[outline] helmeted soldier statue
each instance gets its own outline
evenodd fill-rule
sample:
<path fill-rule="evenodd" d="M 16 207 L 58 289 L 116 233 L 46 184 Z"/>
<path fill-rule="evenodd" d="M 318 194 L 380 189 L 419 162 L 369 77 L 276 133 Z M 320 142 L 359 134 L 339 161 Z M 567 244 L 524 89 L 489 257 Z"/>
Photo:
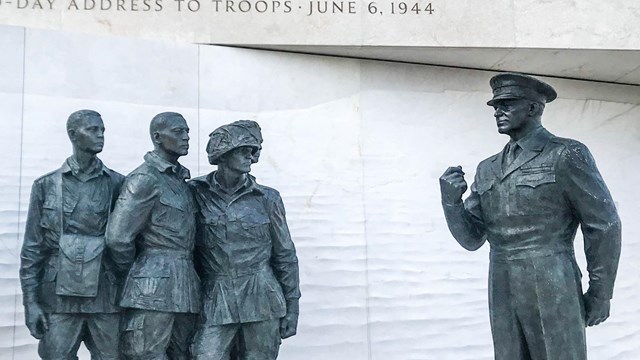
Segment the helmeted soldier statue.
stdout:
<path fill-rule="evenodd" d="M 198 208 L 196 246 L 196 262 L 203 282 L 204 302 L 200 320 L 192 347 L 193 359 L 228 360 L 232 348 L 237 340 L 238 348 L 238 358 L 243 360 L 258 359 L 265 360 L 276 359 L 281 340 L 296 334 L 300 297 L 298 264 L 294 246 L 286 222 L 284 205 L 279 194 L 276 190 L 257 184 L 254 178 L 249 175 L 251 164 L 257 160 L 257 152 L 261 147 L 260 129 L 255 122 L 241 121 L 222 126 L 211 133 L 207 148 L 209 163 L 218 166 L 217 171 L 190 181 Z"/>
<path fill-rule="evenodd" d="M 478 166 L 469 197 L 463 202 L 460 198 L 467 188 L 461 167 L 450 167 L 440 179 L 443 207 L 450 232 L 465 249 L 476 250 L 488 240 L 490 247 L 489 301 L 495 358 L 501 360 L 586 360 L 585 326 L 596 325 L 608 318 L 621 247 L 621 225 L 614 203 L 587 147 L 576 140 L 556 137 L 541 126 L 541 117 L 545 104 L 556 99 L 556 92 L 550 85 L 530 76 L 513 73 L 502 73 L 489 80 L 494 96 L 487 104 L 495 109 L 494 114 L 499 132 L 512 138 L 502 151 L 481 162 Z M 589 290 L 583 295 L 579 271 L 575 260 L 573 241 L 579 225 L 582 229 L 589 276 Z"/>
<path fill-rule="evenodd" d="M 40 340 L 38 350 L 40 358 L 50 360 L 66 360 L 75 359 L 80 343 L 84 341 L 91 354 L 92 359 L 99 360 L 119 359 L 119 308 L 116 302 L 117 282 L 114 264 L 103 254 L 105 247 L 105 230 L 110 212 L 119 192 L 124 177 L 116 172 L 107 168 L 96 155 L 102 151 L 104 144 L 104 126 L 100 114 L 91 110 L 80 110 L 71 114 L 67 121 L 67 132 L 73 146 L 73 155 L 64 162 L 62 167 L 35 180 L 32 189 L 21 256 L 20 274 L 27 326 L 34 337 Z"/>
<path fill-rule="evenodd" d="M 189 171 L 178 163 L 178 158 L 188 153 L 189 128 L 184 118 L 178 113 L 167 112 L 156 115 L 151 121 L 150 132 L 155 149 L 145 155 L 143 164 L 128 175 L 114 209 L 107 231 L 107 248 L 122 272 L 128 272 L 122 294 L 120 305 L 125 308 L 122 338 L 122 352 L 127 358 L 144 360 L 151 359 L 164 359 L 179 360 L 188 358 L 188 350 L 197 314 L 200 310 L 200 282 L 193 266 L 193 253 L 195 237 L 195 207 L 192 195 L 185 181 L 189 176 Z"/>

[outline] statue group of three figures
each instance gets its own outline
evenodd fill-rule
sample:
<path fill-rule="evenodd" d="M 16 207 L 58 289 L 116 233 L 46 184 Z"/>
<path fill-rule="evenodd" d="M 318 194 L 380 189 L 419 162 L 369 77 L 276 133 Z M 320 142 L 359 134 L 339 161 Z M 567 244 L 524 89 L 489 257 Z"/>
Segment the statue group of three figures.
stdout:
<path fill-rule="evenodd" d="M 68 116 L 67 130 L 74 152 L 58 169 L 35 180 L 32 190 L 20 266 L 26 322 L 31 334 L 40 341 L 38 351 L 43 360 L 73 360 L 83 340 L 93 359 L 155 359 L 276 360 L 281 340 L 296 334 L 299 309 L 299 269 L 295 250 L 286 222 L 284 205 L 277 190 L 257 184 L 249 169 L 259 158 L 262 145 L 261 129 L 255 121 L 241 120 L 220 127 L 210 134 L 206 149 L 210 163 L 218 168 L 210 174 L 187 181 L 190 172 L 177 161 L 188 152 L 189 128 L 180 113 L 160 113 L 152 119 L 149 130 L 155 149 L 145 155 L 143 164 L 125 177 L 106 167 L 96 156 L 104 146 L 104 125 L 98 112 L 83 109 Z M 586 146 L 574 140 L 556 137 L 540 125 L 545 104 L 557 98 L 553 87 L 528 75 L 504 72 L 489 80 L 494 96 L 487 104 L 493 107 L 498 131 L 511 139 L 501 152 L 479 163 L 469 197 L 462 201 L 467 185 L 461 167 L 450 167 L 440 178 L 442 204 L 451 235 L 467 250 L 475 250 L 490 242 L 489 303 L 495 358 L 499 360 L 586 360 L 585 326 L 597 325 L 608 317 L 620 251 L 621 226 L 612 198 Z M 579 225 L 583 231 L 590 287 L 584 294 L 572 244 Z"/>

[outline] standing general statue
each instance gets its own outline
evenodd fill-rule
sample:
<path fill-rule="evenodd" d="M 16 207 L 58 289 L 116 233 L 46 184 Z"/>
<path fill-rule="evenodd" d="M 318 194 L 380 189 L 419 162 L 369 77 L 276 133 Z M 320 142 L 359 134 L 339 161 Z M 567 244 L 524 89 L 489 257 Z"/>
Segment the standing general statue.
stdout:
<path fill-rule="evenodd" d="M 510 135 L 510 141 L 501 152 L 479 163 L 469 197 L 463 202 L 461 198 L 467 187 L 461 167 L 450 167 L 440 178 L 442 202 L 449 229 L 457 241 L 467 250 L 477 250 L 488 240 L 490 247 L 489 301 L 495 358 L 501 360 L 586 360 L 585 326 L 597 325 L 608 318 L 621 247 L 621 225 L 614 203 L 587 147 L 578 141 L 554 136 L 540 125 L 545 104 L 556 99 L 556 92 L 551 86 L 535 78 L 522 74 L 504 73 L 494 76 L 490 81 L 494 96 L 487 104 L 495 109 L 494 114 L 499 133 Z M 575 259 L 573 242 L 579 225 L 583 234 L 589 279 L 589 289 L 584 295 L 581 287 L 580 272 Z"/>
<path fill-rule="evenodd" d="M 188 352 L 196 316 L 201 311 L 200 283 L 194 267 L 193 254 L 195 239 L 195 206 L 192 195 L 185 180 L 190 177 L 189 171 L 179 163 L 178 159 L 188 153 L 189 129 L 182 115 L 172 112 L 165 112 L 157 115 L 151 120 L 150 133 L 155 149 L 144 156 L 144 163 L 127 176 L 107 229 L 107 247 L 120 271 L 127 274 L 120 304 L 125 309 L 123 315 L 122 352 L 127 359 L 138 360 L 164 359 L 185 360 L 189 358 Z"/>
<path fill-rule="evenodd" d="M 39 340 L 38 355 L 43 359 L 52 360 L 75 359 L 80 343 L 84 341 L 91 354 L 92 359 L 119 360 L 119 308 L 116 303 L 117 283 L 115 264 L 103 255 L 105 247 L 105 231 L 110 212 L 121 187 L 123 176 L 107 168 L 96 155 L 102 151 L 104 143 L 104 126 L 100 114 L 91 110 L 80 110 L 71 114 L 67 121 L 67 132 L 73 147 L 73 155 L 66 160 L 60 168 L 35 180 L 32 189 L 21 256 L 20 274 L 25 310 L 26 324 L 32 335 Z"/>
<path fill-rule="evenodd" d="M 258 184 L 249 173 L 251 164 L 257 162 L 262 140 L 259 126 L 254 121 L 242 120 L 218 128 L 210 134 L 207 150 L 209 161 L 212 165 L 217 165 L 217 170 L 188 182 L 194 192 L 197 205 L 196 263 L 202 278 L 203 286 L 203 308 L 192 346 L 192 358 L 200 360 L 229 360 L 232 353 L 234 359 L 249 360 L 276 360 L 281 340 L 296 334 L 300 294 L 298 261 L 286 222 L 284 205 L 278 191 Z"/>

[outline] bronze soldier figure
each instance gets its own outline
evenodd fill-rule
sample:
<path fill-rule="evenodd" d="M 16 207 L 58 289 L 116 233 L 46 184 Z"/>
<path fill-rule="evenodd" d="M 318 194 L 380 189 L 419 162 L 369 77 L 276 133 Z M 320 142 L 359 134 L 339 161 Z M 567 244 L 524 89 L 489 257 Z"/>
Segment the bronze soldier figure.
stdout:
<path fill-rule="evenodd" d="M 493 77 L 490 82 L 494 96 L 487 104 L 495 109 L 498 132 L 509 135 L 511 139 L 502 151 L 479 163 L 470 196 L 464 202 L 460 199 L 467 188 L 461 167 L 451 167 L 440 178 L 443 207 L 450 232 L 466 250 L 477 250 L 488 240 L 490 247 L 489 300 L 495 358 L 499 360 L 586 360 L 585 326 L 597 325 L 608 318 L 621 247 L 621 225 L 614 203 L 587 147 L 578 141 L 554 136 L 541 126 L 541 117 L 545 104 L 556 99 L 556 92 L 550 85 L 530 76 L 513 73 L 503 73 Z M 583 233 L 589 278 L 589 290 L 583 295 L 580 271 L 575 261 L 573 241 L 579 225 Z"/>
<path fill-rule="evenodd" d="M 296 335 L 300 294 L 298 264 L 294 246 L 286 222 L 284 205 L 279 194 L 276 190 L 257 184 L 254 178 L 248 174 L 252 163 L 257 161 L 257 152 L 261 147 L 260 129 L 255 122 L 241 121 L 220 127 L 211 133 L 207 148 L 210 164 L 219 166 L 216 171 L 188 182 L 194 192 L 198 209 L 196 245 L 196 262 L 203 281 L 204 302 L 200 320 L 192 347 L 193 359 L 228 360 L 233 347 L 237 343 L 237 357 L 244 360 L 261 359 L 276 359 L 281 339 Z"/>
<path fill-rule="evenodd" d="M 200 282 L 193 265 L 193 253 L 195 237 L 195 206 L 192 195 L 185 181 L 189 176 L 189 171 L 178 163 L 178 158 L 188 153 L 189 128 L 184 118 L 178 113 L 167 112 L 156 115 L 151 121 L 150 132 L 155 149 L 144 156 L 144 163 L 127 176 L 107 229 L 107 246 L 119 269 L 124 272 L 128 271 L 120 305 L 125 308 L 122 338 L 122 353 L 130 359 L 188 359 L 188 350 L 197 314 L 200 310 Z"/>
<path fill-rule="evenodd" d="M 96 155 L 102 151 L 104 143 L 104 126 L 100 114 L 91 110 L 80 110 L 71 114 L 67 121 L 67 132 L 73 146 L 73 155 L 64 162 L 62 167 L 35 180 L 32 188 L 21 258 L 20 274 L 27 326 L 34 337 L 40 340 L 38 350 L 41 359 L 54 360 L 75 359 L 80 343 L 84 341 L 91 354 L 91 358 L 100 360 L 119 359 L 119 309 L 116 303 L 117 284 L 114 264 L 103 253 L 105 246 L 105 230 L 110 212 L 119 192 L 124 176 L 107 168 Z"/>

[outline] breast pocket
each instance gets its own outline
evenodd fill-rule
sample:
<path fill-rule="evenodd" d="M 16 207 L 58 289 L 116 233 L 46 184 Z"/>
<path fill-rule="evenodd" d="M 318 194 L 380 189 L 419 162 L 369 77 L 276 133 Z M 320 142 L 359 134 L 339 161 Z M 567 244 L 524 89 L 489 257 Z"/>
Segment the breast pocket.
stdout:
<path fill-rule="evenodd" d="M 254 213 L 250 213 L 238 218 L 237 223 L 240 227 L 247 237 L 254 238 L 257 240 L 261 240 L 269 237 L 269 230 L 270 222 L 269 218 L 266 214 L 259 212 Z"/>
<path fill-rule="evenodd" d="M 541 167 L 522 169 L 517 175 L 515 181 L 517 206 L 517 211 L 522 215 L 528 215 L 550 213 L 557 211 L 558 199 L 562 199 L 562 195 L 558 192 L 556 184 L 556 174 L 552 167 L 541 166 Z"/>
<path fill-rule="evenodd" d="M 483 213 L 493 213 L 496 211 L 495 206 L 496 202 L 492 195 L 494 195 L 492 190 L 494 187 L 495 179 L 479 179 L 475 184 L 475 189 L 480 198 L 480 205 Z"/>
<path fill-rule="evenodd" d="M 186 227 L 193 223 L 195 214 L 191 205 L 183 199 L 180 199 L 176 197 L 163 196 L 159 198 L 158 210 L 153 212 L 152 221 L 155 225 L 169 230 L 175 232 L 181 232 Z"/>
<path fill-rule="evenodd" d="M 60 230 L 60 224 L 61 210 L 59 206 L 52 200 L 48 200 L 43 203 L 40 224 L 41 227 L 56 232 Z"/>

